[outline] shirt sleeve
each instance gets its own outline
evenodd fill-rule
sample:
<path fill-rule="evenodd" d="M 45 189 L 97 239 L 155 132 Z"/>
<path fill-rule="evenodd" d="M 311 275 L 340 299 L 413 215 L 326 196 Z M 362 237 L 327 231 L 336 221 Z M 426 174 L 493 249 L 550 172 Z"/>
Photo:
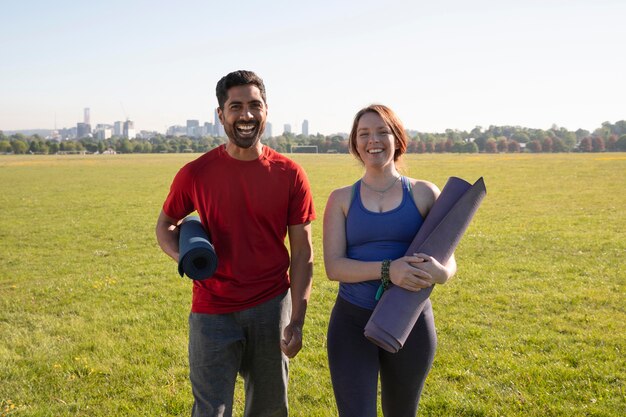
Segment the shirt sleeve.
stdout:
<path fill-rule="evenodd" d="M 300 166 L 296 166 L 294 182 L 290 199 L 288 219 L 288 225 L 296 225 L 305 223 L 314 220 L 316 216 L 314 208 L 313 200 L 307 176 L 304 170 Z"/>
<path fill-rule="evenodd" d="M 193 177 L 189 165 L 186 165 L 177 172 L 171 185 L 169 193 L 163 205 L 163 210 L 166 215 L 174 219 L 179 220 L 183 218 L 195 210 L 193 196 Z"/>

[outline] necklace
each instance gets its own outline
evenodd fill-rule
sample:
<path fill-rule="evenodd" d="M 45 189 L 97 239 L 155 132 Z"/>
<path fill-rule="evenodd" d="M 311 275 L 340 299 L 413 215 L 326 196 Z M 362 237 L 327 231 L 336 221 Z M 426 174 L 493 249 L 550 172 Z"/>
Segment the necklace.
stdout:
<path fill-rule="evenodd" d="M 384 194 L 388 191 L 393 187 L 400 177 L 401 176 L 395 176 L 394 180 L 393 180 L 389 186 L 382 190 L 378 190 L 374 188 L 369 185 L 362 179 L 361 178 L 361 182 L 365 187 L 379 195 L 379 203 L 384 198 Z"/>

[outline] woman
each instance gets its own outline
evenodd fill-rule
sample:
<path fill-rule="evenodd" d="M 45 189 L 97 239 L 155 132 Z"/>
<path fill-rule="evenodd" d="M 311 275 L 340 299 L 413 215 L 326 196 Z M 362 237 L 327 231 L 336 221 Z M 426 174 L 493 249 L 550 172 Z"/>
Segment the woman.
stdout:
<path fill-rule="evenodd" d="M 338 298 L 331 315 L 328 332 L 328 357 L 334 392 L 340 417 L 368 417 L 377 415 L 377 385 L 379 372 L 381 381 L 382 408 L 385 417 L 415 416 L 423 385 L 434 358 L 436 339 L 432 308 L 429 301 L 402 349 L 396 353 L 386 352 L 365 338 L 363 331 L 381 293 L 389 282 L 410 291 L 417 291 L 435 284 L 445 283 L 456 271 L 454 256 L 444 265 L 425 253 L 403 256 L 440 192 L 431 182 L 400 176 L 396 164 L 406 150 L 408 138 L 401 122 L 392 110 L 382 105 L 372 105 L 359 111 L 355 117 L 349 139 L 350 152 L 363 164 L 365 171 L 362 178 L 353 185 L 334 190 L 329 197 L 324 216 L 324 260 L 328 278 L 340 282 Z"/>

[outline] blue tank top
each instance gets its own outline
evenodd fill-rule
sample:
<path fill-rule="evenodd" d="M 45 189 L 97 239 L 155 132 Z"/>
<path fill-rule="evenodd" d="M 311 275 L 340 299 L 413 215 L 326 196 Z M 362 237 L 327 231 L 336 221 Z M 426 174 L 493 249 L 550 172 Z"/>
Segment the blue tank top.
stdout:
<path fill-rule="evenodd" d="M 399 206 L 389 211 L 380 213 L 370 211 L 364 207 L 360 197 L 361 180 L 353 185 L 353 196 L 346 219 L 347 258 L 363 261 L 381 261 L 387 259 L 393 260 L 404 256 L 409 246 L 424 221 L 416 205 L 411 192 L 409 180 L 403 175 L 402 179 L 403 197 Z M 356 283 L 340 283 L 339 294 L 345 300 L 360 307 L 373 310 L 376 304 L 375 296 L 381 280 L 372 280 Z"/>

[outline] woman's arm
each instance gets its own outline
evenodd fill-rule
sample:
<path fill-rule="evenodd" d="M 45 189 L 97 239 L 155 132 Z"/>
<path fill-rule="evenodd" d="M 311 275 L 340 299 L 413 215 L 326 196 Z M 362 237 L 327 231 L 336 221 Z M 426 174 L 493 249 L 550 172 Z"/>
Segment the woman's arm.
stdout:
<path fill-rule="evenodd" d="M 347 240 L 345 233 L 346 216 L 351 196 L 351 187 L 346 187 L 332 192 L 328 200 L 324 215 L 323 236 L 324 260 L 327 276 L 331 280 L 349 283 L 353 283 L 380 279 L 382 261 L 367 262 L 350 259 L 346 257 Z M 421 258 L 414 256 L 406 256 L 392 261 L 389 269 L 390 279 L 395 285 L 414 291 L 433 285 L 424 279 L 429 277 L 428 273 L 413 266 L 413 262 L 421 262 Z"/>
<path fill-rule="evenodd" d="M 431 284 L 443 284 L 456 273 L 457 266 L 454 254 L 443 264 L 438 261 L 429 255 L 424 253 L 413 254 L 421 260 L 413 265 L 425 273 L 424 280 Z M 434 204 L 440 193 L 439 187 L 427 181 L 411 180 L 414 200 L 419 210 L 425 218 Z"/>
<path fill-rule="evenodd" d="M 345 282 L 357 282 L 380 279 L 380 274 L 381 262 L 362 262 L 346 258 L 346 251 L 347 243 L 345 231 L 346 217 L 348 207 L 351 193 L 351 187 L 343 187 L 345 188 L 334 190 L 329 197 L 324 214 L 323 229 L 323 244 L 324 262 L 327 276 L 331 280 Z"/>

